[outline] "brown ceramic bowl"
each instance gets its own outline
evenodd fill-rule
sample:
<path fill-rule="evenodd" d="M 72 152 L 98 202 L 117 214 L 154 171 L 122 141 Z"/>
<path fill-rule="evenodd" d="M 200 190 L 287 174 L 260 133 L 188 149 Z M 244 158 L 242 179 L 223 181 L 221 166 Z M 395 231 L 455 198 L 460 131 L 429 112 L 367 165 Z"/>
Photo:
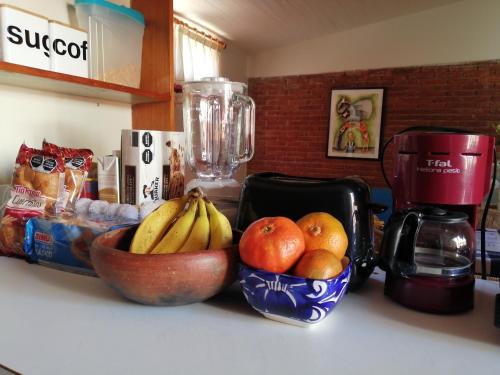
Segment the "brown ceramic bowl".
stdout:
<path fill-rule="evenodd" d="M 97 275 L 107 284 L 119 293 L 129 299 L 142 304 L 171 306 L 188 304 L 203 301 L 217 294 L 236 279 L 238 257 L 236 247 L 218 250 L 207 250 L 187 253 L 171 254 L 132 254 L 127 251 L 137 227 L 131 227 L 114 230 L 97 237 L 93 242 L 90 251 L 90 258 Z"/>

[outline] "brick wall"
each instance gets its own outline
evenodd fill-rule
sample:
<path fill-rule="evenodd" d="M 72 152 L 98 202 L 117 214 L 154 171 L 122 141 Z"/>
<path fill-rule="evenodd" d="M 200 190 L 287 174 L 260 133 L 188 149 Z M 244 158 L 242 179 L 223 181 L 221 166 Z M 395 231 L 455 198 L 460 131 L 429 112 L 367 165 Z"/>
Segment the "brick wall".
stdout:
<path fill-rule="evenodd" d="M 373 186 L 385 186 L 378 160 L 326 158 L 331 90 L 346 88 L 384 88 L 382 131 L 383 143 L 396 132 L 410 126 L 424 125 L 458 127 L 472 131 L 493 134 L 491 125 L 500 122 L 500 60 L 469 64 L 364 70 L 310 75 L 249 79 L 249 92 L 256 104 L 256 128 L 255 155 L 248 165 L 248 173 L 271 171 L 300 176 L 339 177 L 350 175 L 361 175 Z M 392 166 L 392 148 L 388 147 L 385 158 L 385 170 L 390 173 Z"/>

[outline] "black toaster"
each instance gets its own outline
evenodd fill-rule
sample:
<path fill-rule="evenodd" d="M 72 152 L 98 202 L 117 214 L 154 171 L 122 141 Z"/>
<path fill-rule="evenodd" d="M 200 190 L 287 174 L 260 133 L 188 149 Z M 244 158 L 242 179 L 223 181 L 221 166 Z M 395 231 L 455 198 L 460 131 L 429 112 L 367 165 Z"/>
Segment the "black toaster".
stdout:
<path fill-rule="evenodd" d="M 285 216 L 295 221 L 308 213 L 321 211 L 330 213 L 342 222 L 349 239 L 347 253 L 353 264 L 353 269 L 349 289 L 353 290 L 362 284 L 371 274 L 377 262 L 373 241 L 373 234 L 372 213 L 380 212 L 384 208 L 371 202 L 370 188 L 368 184 L 359 177 L 350 177 L 338 179 L 327 179 L 291 176 L 277 173 L 266 172 L 247 176 L 242 186 L 237 216 L 236 229 L 243 231 L 254 221 L 262 217 L 277 216 Z"/>

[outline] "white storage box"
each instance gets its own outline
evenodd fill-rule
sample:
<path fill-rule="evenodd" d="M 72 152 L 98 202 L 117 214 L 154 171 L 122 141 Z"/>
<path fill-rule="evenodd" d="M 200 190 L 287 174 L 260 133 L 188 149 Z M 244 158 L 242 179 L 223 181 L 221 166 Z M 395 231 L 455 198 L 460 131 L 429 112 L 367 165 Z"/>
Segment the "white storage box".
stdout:
<path fill-rule="evenodd" d="M 11 63 L 18 64 L 45 70 L 50 70 L 50 46 L 48 32 L 48 19 L 30 12 L 8 5 L 0 4 L 0 60 Z"/>
<path fill-rule="evenodd" d="M 88 31 L 89 35 L 90 61 L 90 78 L 138 88 L 140 84 L 142 52 L 142 42 L 144 30 L 144 18 L 141 12 L 103 0 L 76 0 L 75 3 L 77 16 L 80 27 Z"/>
<path fill-rule="evenodd" d="M 51 50 L 51 70 L 57 72 L 83 77 L 88 78 L 88 67 L 89 55 L 87 37 L 87 32 L 83 30 L 74 28 L 68 25 L 55 21 L 49 20 L 49 34 Z"/>

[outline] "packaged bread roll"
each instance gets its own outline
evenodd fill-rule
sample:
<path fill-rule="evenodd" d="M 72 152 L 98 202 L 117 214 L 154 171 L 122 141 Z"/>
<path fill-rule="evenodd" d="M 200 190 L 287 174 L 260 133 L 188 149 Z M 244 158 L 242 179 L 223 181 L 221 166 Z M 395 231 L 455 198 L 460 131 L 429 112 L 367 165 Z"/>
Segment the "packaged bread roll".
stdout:
<path fill-rule="evenodd" d="M 77 149 L 57 146 L 44 140 L 43 143 L 43 150 L 52 154 L 58 155 L 64 159 L 65 167 L 65 179 L 64 184 L 65 190 L 63 204 L 63 208 L 67 210 L 73 210 L 76 202 L 80 196 L 85 180 L 92 165 L 93 152 L 88 149 Z"/>
<path fill-rule="evenodd" d="M 23 245 L 25 225 L 30 218 L 45 215 L 57 215 L 61 210 L 64 192 L 64 159 L 47 151 L 30 148 L 24 144 L 19 149 L 14 168 L 11 186 L 10 197 L 6 205 L 3 217 L 0 222 L 0 254 L 24 256 Z"/>

